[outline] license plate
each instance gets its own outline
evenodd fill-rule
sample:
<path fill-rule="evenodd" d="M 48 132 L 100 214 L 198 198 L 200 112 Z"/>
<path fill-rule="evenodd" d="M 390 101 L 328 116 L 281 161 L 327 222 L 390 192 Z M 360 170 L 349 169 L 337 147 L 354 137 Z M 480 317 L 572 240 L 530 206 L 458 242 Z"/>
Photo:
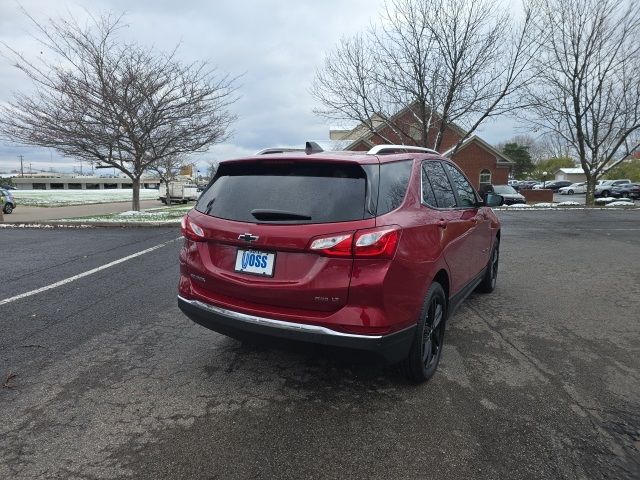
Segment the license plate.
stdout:
<path fill-rule="evenodd" d="M 265 276 L 273 276 L 273 272 L 275 260 L 275 253 L 270 253 L 253 250 L 246 250 L 238 249 L 235 266 L 235 271 Z"/>

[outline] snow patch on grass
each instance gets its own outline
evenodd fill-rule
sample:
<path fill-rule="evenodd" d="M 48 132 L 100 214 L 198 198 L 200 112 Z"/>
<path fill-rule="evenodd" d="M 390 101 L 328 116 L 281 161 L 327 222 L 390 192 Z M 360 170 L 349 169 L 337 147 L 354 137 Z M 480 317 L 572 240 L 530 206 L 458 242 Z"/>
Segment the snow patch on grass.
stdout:
<path fill-rule="evenodd" d="M 606 206 L 609 207 L 613 207 L 626 206 L 626 207 L 635 205 L 634 204 L 634 203 L 627 200 L 619 200 L 607 204 Z"/>
<path fill-rule="evenodd" d="M 595 201 L 596 204 L 605 204 L 613 202 L 615 202 L 617 199 L 613 197 L 602 197 L 600 198 L 596 198 Z"/>
<path fill-rule="evenodd" d="M 528 204 L 515 204 L 513 205 L 506 205 L 505 208 L 512 209 L 519 209 L 524 208 L 524 209 L 528 208 L 532 208 L 532 205 Z"/>
<path fill-rule="evenodd" d="M 23 206 L 56 207 L 119 202 L 127 202 L 132 200 L 132 189 L 107 189 L 105 190 L 13 190 L 12 193 L 15 198 L 18 205 Z M 151 200 L 160 198 L 158 190 L 148 189 L 140 189 L 140 200 Z"/>
<path fill-rule="evenodd" d="M 554 203 L 549 203 L 541 202 L 543 203 L 538 203 L 531 206 L 534 208 L 545 208 L 554 207 L 557 205 Z"/>
<path fill-rule="evenodd" d="M 186 213 L 193 207 L 181 205 L 174 207 L 162 207 L 150 209 L 143 211 L 128 211 L 117 213 L 89 217 L 71 218 L 64 218 L 55 221 L 64 222 L 99 223 L 131 223 L 174 224 L 178 224 Z"/>

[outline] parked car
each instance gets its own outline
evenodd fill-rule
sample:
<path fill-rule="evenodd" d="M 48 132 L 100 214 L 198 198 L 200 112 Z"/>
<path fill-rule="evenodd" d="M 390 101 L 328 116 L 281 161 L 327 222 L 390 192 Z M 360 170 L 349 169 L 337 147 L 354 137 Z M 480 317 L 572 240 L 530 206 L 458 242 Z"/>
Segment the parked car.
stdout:
<path fill-rule="evenodd" d="M 517 190 L 531 189 L 535 186 L 539 184 L 540 182 L 532 180 L 525 180 L 527 181 L 522 181 L 518 186 Z"/>
<path fill-rule="evenodd" d="M 610 197 L 621 198 L 625 198 L 640 199 L 640 183 L 627 183 L 613 186 L 610 193 Z"/>
<path fill-rule="evenodd" d="M 3 188 L 0 191 L 0 195 L 4 200 L 3 212 L 7 214 L 11 214 L 16 207 L 15 199 L 10 191 Z"/>
<path fill-rule="evenodd" d="M 534 189 L 546 189 L 551 190 L 555 192 L 558 192 L 560 188 L 569 186 L 574 182 L 563 180 L 557 180 L 551 181 L 543 182 L 535 186 Z"/>
<path fill-rule="evenodd" d="M 504 198 L 504 205 L 522 204 L 526 204 L 526 200 L 524 196 L 516 191 L 514 188 L 508 185 L 493 185 L 493 192 L 500 195 Z"/>
<path fill-rule="evenodd" d="M 446 324 L 459 304 L 473 291 L 490 292 L 496 287 L 501 233 L 500 222 L 489 206 L 500 205 L 503 197 L 489 193 L 484 202 L 458 167 L 433 151 L 411 147 L 382 145 L 360 154 L 321 151 L 318 146 L 308 145 L 308 153 L 279 153 L 221 162 L 213 181 L 182 221 L 183 246 L 180 253 L 179 307 L 192 320 L 212 330 L 240 339 L 257 335 L 267 338 L 291 340 L 374 353 L 392 363 L 400 362 L 407 377 L 416 382 L 428 380 L 435 371 L 442 353 Z"/>
<path fill-rule="evenodd" d="M 4 184 L 2 185 L 0 185 L 0 189 L 7 190 L 16 190 L 16 187 L 12 185 Z"/>
<path fill-rule="evenodd" d="M 618 185 L 631 183 L 629 179 L 619 179 L 615 180 L 604 180 L 599 183 L 595 188 L 594 195 L 596 197 L 607 197 L 611 196 L 612 188 Z"/>
<path fill-rule="evenodd" d="M 558 193 L 565 195 L 569 195 L 586 193 L 587 185 L 585 181 L 580 183 L 574 183 L 568 186 L 559 188 Z"/>
<path fill-rule="evenodd" d="M 517 189 L 517 188 L 521 181 L 513 179 L 512 180 L 508 180 L 507 184 L 512 187 Z"/>

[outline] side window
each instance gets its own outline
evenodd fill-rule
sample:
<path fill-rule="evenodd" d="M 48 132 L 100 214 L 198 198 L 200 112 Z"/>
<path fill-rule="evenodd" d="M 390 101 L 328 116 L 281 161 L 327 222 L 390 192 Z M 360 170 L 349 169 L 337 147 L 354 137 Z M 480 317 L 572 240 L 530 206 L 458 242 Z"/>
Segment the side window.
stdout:
<path fill-rule="evenodd" d="M 434 161 L 427 161 L 423 163 L 423 171 L 424 177 L 431 185 L 435 199 L 436 205 L 439 208 L 456 208 L 456 200 L 449 180 L 440 162 Z"/>
<path fill-rule="evenodd" d="M 413 162 L 410 160 L 388 163 L 382 163 L 380 166 L 380 178 L 378 199 L 377 214 L 380 215 L 387 213 L 399 207 L 403 201 L 407 190 Z"/>
<path fill-rule="evenodd" d="M 428 205 L 434 207 L 438 206 L 432 186 L 428 177 L 427 166 L 427 162 L 423 162 L 422 167 L 422 201 Z"/>
<path fill-rule="evenodd" d="M 474 189 L 459 170 L 451 164 L 445 163 L 443 164 L 452 181 L 453 186 L 458 196 L 458 207 L 474 207 L 477 202 L 477 198 Z"/>

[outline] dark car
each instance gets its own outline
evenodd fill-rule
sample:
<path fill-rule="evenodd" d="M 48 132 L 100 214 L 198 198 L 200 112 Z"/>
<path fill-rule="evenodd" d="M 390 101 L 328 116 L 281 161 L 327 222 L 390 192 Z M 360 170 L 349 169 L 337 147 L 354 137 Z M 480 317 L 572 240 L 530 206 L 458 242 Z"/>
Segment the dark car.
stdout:
<path fill-rule="evenodd" d="M 10 191 L 3 188 L 0 191 L 0 197 L 2 197 L 4 201 L 3 212 L 9 215 L 16 207 L 16 203 L 14 198 Z"/>
<path fill-rule="evenodd" d="M 372 353 L 392 363 L 400 362 L 407 377 L 416 382 L 427 381 L 435 372 L 442 352 L 446 323 L 458 306 L 472 291 L 491 292 L 495 287 L 499 261 L 500 222 L 490 207 L 503 203 L 499 195 L 489 194 L 484 202 L 458 167 L 434 151 L 412 147 L 383 145 L 366 152 L 323 152 L 318 146 L 308 146 L 308 152 L 277 153 L 221 162 L 215 177 L 182 222 L 183 246 L 180 253 L 179 307 L 192 320 L 212 330 L 240 339 L 255 337 L 292 340 L 337 348 Z"/>
<path fill-rule="evenodd" d="M 522 190 L 531 189 L 540 182 L 532 180 L 521 181 L 517 186 L 518 191 Z"/>
<path fill-rule="evenodd" d="M 626 184 L 622 184 L 616 185 L 612 187 L 610 192 L 610 196 L 617 198 L 625 198 L 640 199 L 640 183 L 628 183 Z"/>
<path fill-rule="evenodd" d="M 504 200 L 504 205 L 526 204 L 526 200 L 524 196 L 516 191 L 512 186 L 506 185 L 493 185 L 493 192 L 502 196 Z"/>
<path fill-rule="evenodd" d="M 6 184 L 2 184 L 4 185 L 0 185 L 0 189 L 7 190 L 16 190 L 16 187 Z"/>
<path fill-rule="evenodd" d="M 572 185 L 574 182 L 563 180 L 557 180 L 555 181 L 549 181 L 543 184 L 540 188 L 542 189 L 546 189 L 551 190 L 555 193 L 557 193 L 558 192 L 560 188 L 566 187 Z"/>

